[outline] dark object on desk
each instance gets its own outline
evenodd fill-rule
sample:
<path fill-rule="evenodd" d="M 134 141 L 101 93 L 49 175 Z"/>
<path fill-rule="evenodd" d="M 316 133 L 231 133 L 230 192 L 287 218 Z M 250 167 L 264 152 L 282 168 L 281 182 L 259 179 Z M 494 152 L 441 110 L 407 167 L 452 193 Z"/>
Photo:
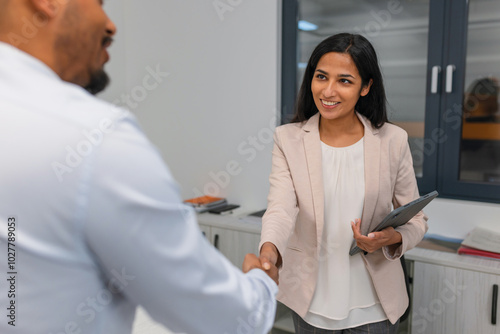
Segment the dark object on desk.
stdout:
<path fill-rule="evenodd" d="M 265 213 L 267 209 L 262 210 L 258 211 L 257 211 L 250 214 L 249 215 L 249 216 L 262 217 L 263 217 L 263 216 Z"/>
<path fill-rule="evenodd" d="M 405 224 L 427 205 L 431 201 L 438 196 L 438 191 L 433 191 L 433 192 L 426 194 L 411 202 L 394 210 L 387 215 L 379 225 L 368 233 L 377 232 L 382 230 L 390 226 L 394 228 Z M 354 239 L 349 253 L 351 256 L 356 254 L 362 250 L 357 246 L 357 245 Z"/>
<path fill-rule="evenodd" d="M 218 214 L 223 214 L 232 212 L 232 210 L 240 207 L 239 205 L 231 204 L 227 204 L 227 205 L 211 209 L 208 211 L 209 213 Z"/>

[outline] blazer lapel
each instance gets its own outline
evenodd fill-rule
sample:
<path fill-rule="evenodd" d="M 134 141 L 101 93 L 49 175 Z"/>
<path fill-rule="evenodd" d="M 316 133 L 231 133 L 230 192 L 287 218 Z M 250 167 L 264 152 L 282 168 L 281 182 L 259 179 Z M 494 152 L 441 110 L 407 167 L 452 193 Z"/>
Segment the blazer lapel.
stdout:
<path fill-rule="evenodd" d="M 305 131 L 303 139 L 306 158 L 313 202 L 316 225 L 318 252 L 320 248 L 324 222 L 324 194 L 323 187 L 322 164 L 322 157 L 319 130 L 319 113 L 317 113 L 308 120 L 302 129 Z"/>
<path fill-rule="evenodd" d="M 380 163 L 380 138 L 378 129 L 373 128 L 369 120 L 359 114 L 357 115 L 363 124 L 365 129 L 364 138 L 364 153 L 365 175 L 365 198 L 363 208 L 361 227 L 361 232 L 363 235 L 367 235 L 373 216 L 377 204 L 379 189 Z"/>

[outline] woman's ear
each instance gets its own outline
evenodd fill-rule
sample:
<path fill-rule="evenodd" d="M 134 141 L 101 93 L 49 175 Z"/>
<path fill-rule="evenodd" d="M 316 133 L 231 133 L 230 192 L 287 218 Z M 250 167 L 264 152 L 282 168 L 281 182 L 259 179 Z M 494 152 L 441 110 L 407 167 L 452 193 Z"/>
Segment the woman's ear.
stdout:
<path fill-rule="evenodd" d="M 371 78 L 367 85 L 365 85 L 362 89 L 360 93 L 360 96 L 364 96 L 363 97 L 367 95 L 368 94 L 370 89 L 373 82 L 373 81 Z"/>

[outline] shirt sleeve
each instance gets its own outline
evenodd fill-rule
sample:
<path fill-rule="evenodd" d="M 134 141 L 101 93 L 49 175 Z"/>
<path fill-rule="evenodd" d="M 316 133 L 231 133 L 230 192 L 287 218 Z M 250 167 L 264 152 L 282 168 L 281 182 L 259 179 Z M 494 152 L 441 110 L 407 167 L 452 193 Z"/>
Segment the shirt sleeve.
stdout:
<path fill-rule="evenodd" d="M 275 295 L 278 287 L 263 271 L 256 269 L 244 274 L 207 242 L 199 229 L 194 211 L 182 203 L 175 181 L 159 155 L 132 120 L 122 120 L 106 137 L 93 155 L 90 165 L 92 169 L 88 190 L 88 214 L 84 225 L 85 241 L 107 279 L 116 284 L 124 297 L 141 306 L 157 321 L 174 331 L 190 333 L 267 333 L 272 326 L 276 307 Z"/>

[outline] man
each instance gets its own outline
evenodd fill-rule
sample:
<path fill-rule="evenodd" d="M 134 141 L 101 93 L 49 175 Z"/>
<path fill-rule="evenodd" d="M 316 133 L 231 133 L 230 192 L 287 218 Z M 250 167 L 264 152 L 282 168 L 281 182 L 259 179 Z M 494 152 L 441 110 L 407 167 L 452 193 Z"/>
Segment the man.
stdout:
<path fill-rule="evenodd" d="M 0 151 L 3 157 L 0 169 L 0 240 L 2 247 L 1 271 L 8 279 L 2 278 L 0 333 L 67 333 L 130 333 L 136 306 L 141 305 L 155 319 L 176 332 L 221 334 L 248 333 L 267 333 L 274 319 L 276 285 L 266 273 L 277 281 L 277 268 L 266 265 L 266 272 L 260 269 L 261 263 L 255 255 L 247 255 L 242 272 L 235 268 L 202 237 L 192 210 L 182 204 L 176 185 L 163 161 L 141 131 L 131 113 L 94 98 L 89 92 L 96 93 L 104 88 L 108 80 L 102 68 L 108 59 L 107 49 L 117 29 L 106 15 L 99 0 L 0 0 Z"/>

